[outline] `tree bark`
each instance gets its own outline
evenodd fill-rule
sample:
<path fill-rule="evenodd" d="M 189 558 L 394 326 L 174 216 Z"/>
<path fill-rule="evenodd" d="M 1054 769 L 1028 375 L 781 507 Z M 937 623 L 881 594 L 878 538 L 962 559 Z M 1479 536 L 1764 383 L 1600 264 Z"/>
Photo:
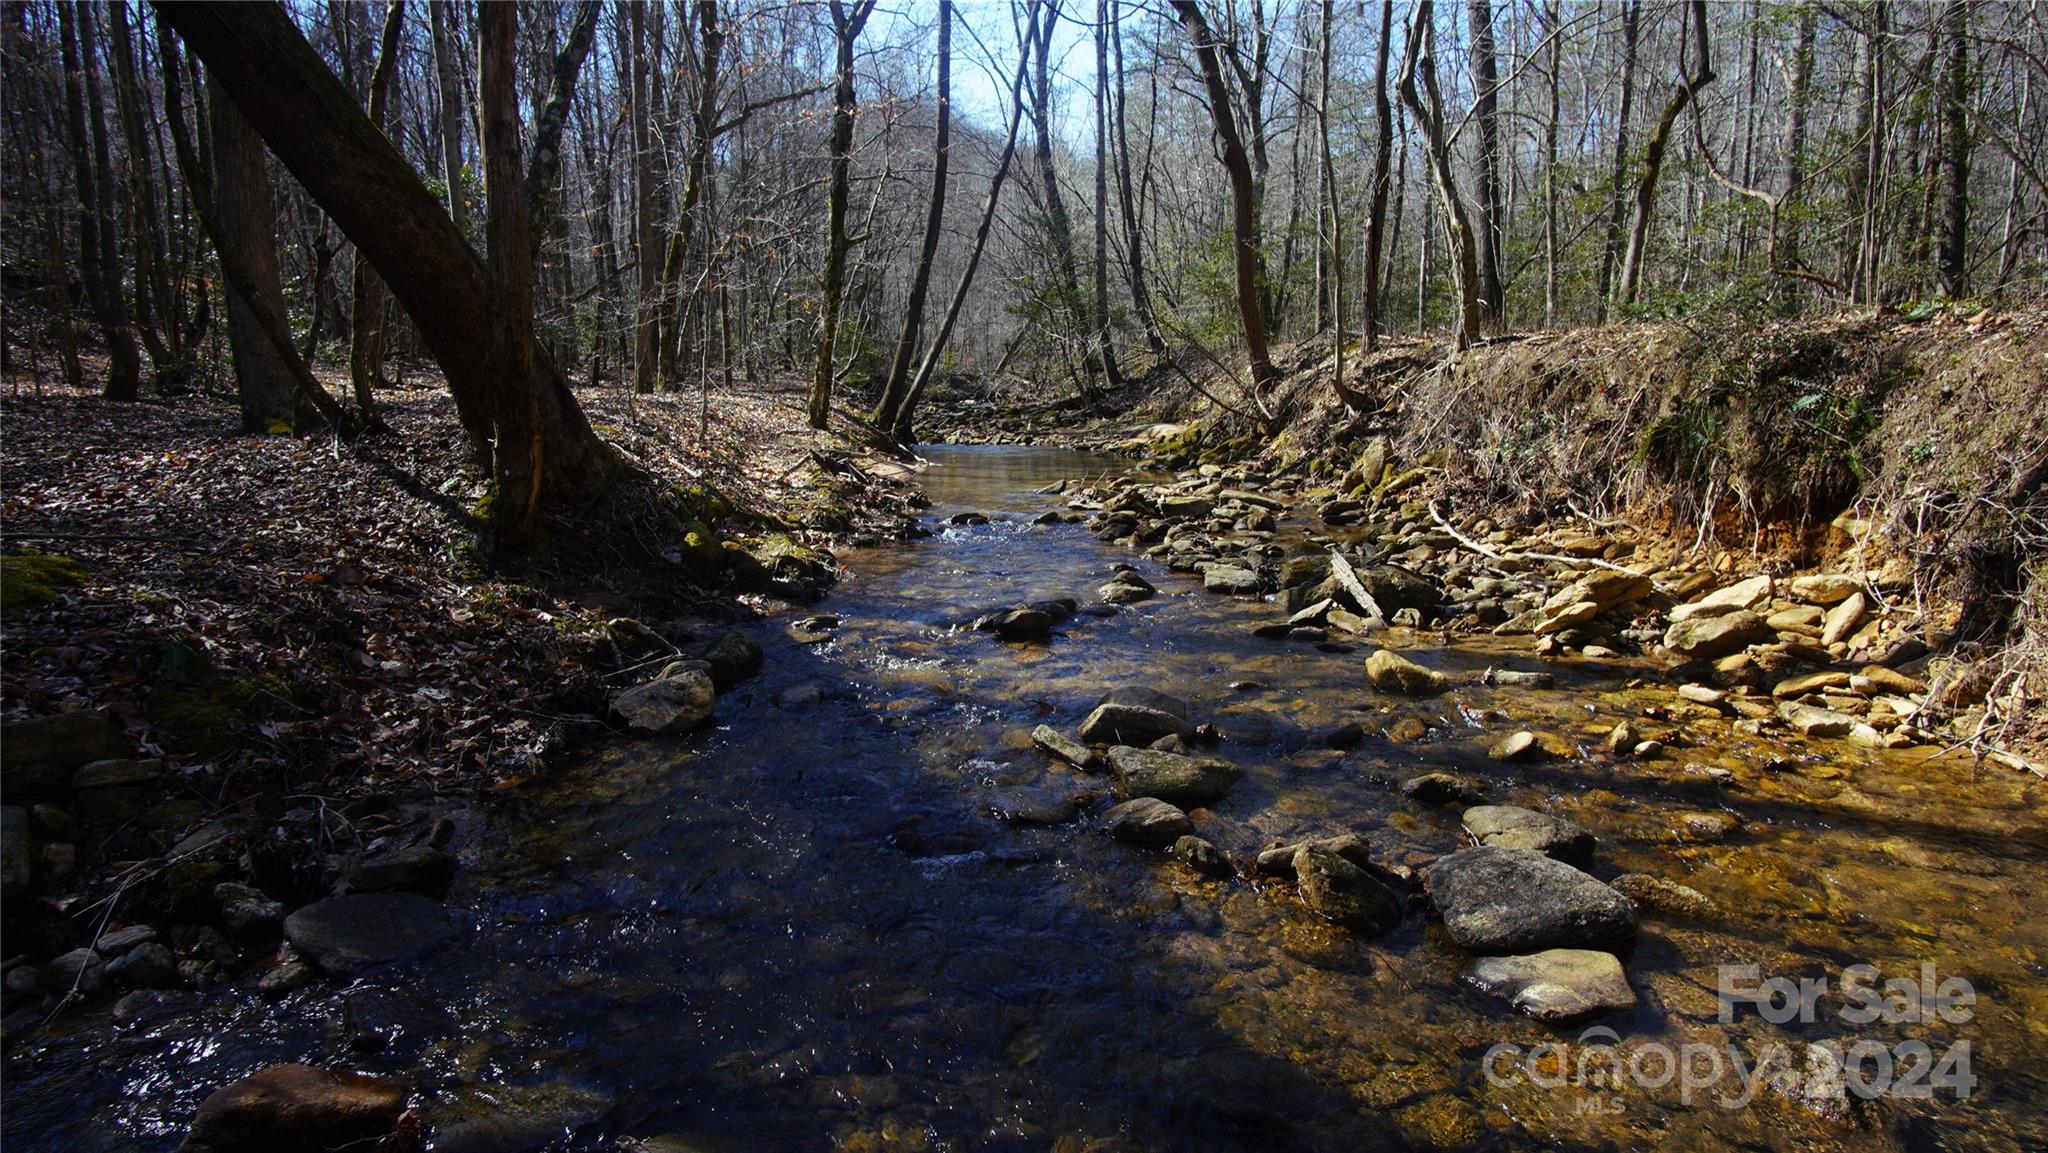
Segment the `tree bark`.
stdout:
<path fill-rule="evenodd" d="M 1280 378 L 1268 351 L 1257 191 L 1222 71 L 1218 42 L 1196 0 L 1175 0 L 1173 5 L 1194 47 L 1210 107 L 1214 145 L 1231 183 L 1234 281 L 1254 399 L 1260 404 Z"/>
<path fill-rule="evenodd" d="M 856 99 L 854 64 L 856 41 L 877 0 L 855 0 L 850 10 L 842 0 L 830 0 L 836 55 L 836 81 L 829 141 L 830 167 L 825 259 L 821 282 L 821 304 L 815 370 L 807 407 L 808 424 L 822 430 L 828 423 L 834 374 L 834 355 L 848 246 L 846 220 Z"/>
<path fill-rule="evenodd" d="M 1432 176 L 1451 242 L 1454 285 L 1460 306 L 1455 338 L 1457 349 L 1464 350 L 1480 337 L 1485 309 L 1479 293 L 1478 263 L 1475 238 L 1454 173 L 1434 59 L 1433 3 L 1429 0 L 1419 0 L 1408 33 L 1399 85 L 1403 98 L 1422 129 L 1430 161 Z"/>
<path fill-rule="evenodd" d="M 950 102 L 951 82 L 951 42 L 954 7 L 952 0 L 941 0 L 939 13 L 934 168 L 923 236 L 906 301 L 904 318 L 881 395 L 871 419 L 879 429 L 893 430 L 906 399 L 912 366 L 919 341 L 933 264 L 942 238 L 950 154 L 951 128 Z"/>
<path fill-rule="evenodd" d="M 1157 320 L 1146 276 L 1142 232 L 1137 213 L 1138 190 L 1133 181 L 1127 127 L 1125 77 L 1120 11 L 1109 20 L 1114 60 L 1114 134 L 1119 206 L 1125 236 L 1126 268 L 1135 311 L 1144 330 L 1147 345 L 1156 360 L 1164 360 L 1169 349 Z M 1120 0 L 1111 1 L 1120 10 Z"/>
<path fill-rule="evenodd" d="M 1470 67 L 1474 88 L 1474 114 L 1479 130 L 1479 145 L 1475 175 L 1477 212 L 1474 224 L 1480 296 L 1485 315 L 1482 322 L 1491 330 L 1498 330 L 1504 322 L 1505 306 L 1501 251 L 1505 230 L 1499 174 L 1500 140 L 1498 78 L 1491 0 L 1467 0 L 1466 10 L 1470 40 Z"/>
<path fill-rule="evenodd" d="M 1622 270 L 1621 297 L 1624 303 L 1634 303 L 1640 285 L 1655 197 L 1665 153 L 1678 117 L 1701 89 L 1716 79 L 1710 62 L 1706 0 L 1692 0 L 1688 10 L 1693 44 L 1698 57 L 1697 67 L 1685 73 L 1685 78 L 1675 88 L 1650 136 L 1634 196 L 1634 208 L 1627 251 Z M 1681 49 L 1681 68 L 1685 64 Z"/>
<path fill-rule="evenodd" d="M 700 34 L 700 54 L 697 98 L 692 127 L 693 135 L 687 159 L 683 196 L 674 230 L 669 237 L 660 278 L 661 317 L 659 323 L 661 387 L 672 389 L 680 386 L 675 376 L 682 352 L 682 314 L 685 294 L 681 290 L 681 274 L 694 240 L 711 150 L 719 131 L 717 122 L 719 71 L 725 35 L 719 24 L 717 0 L 697 0 Z"/>
<path fill-rule="evenodd" d="M 606 477 L 605 455 L 568 386 L 543 350 L 531 349 L 531 379 L 511 380 L 493 375 L 479 335 L 489 331 L 489 294 L 484 266 L 404 157 L 371 123 L 280 7 L 197 1 L 156 4 L 157 10 L 204 62 L 271 150 L 342 231 L 363 251 L 412 318 L 423 340 L 446 374 L 463 426 L 483 459 L 504 436 L 497 426 L 501 395 L 530 393 L 538 407 L 542 501 L 574 501 L 593 494 Z"/>
<path fill-rule="evenodd" d="M 276 218 L 263 144 L 225 94 L 216 90 L 207 104 L 211 121 L 213 209 L 220 231 L 215 237 L 216 248 L 235 252 L 232 258 L 244 264 L 266 306 L 279 317 L 287 315 L 273 224 Z M 257 311 L 236 279 L 227 282 L 228 326 L 244 432 L 260 434 L 295 430 L 297 399 L 293 373 L 286 358 L 290 346 L 281 352 L 265 331 Z"/>
<path fill-rule="evenodd" d="M 128 214 L 134 260 L 134 322 L 136 333 L 147 350 L 159 386 L 181 384 L 186 373 L 178 318 L 172 304 L 165 248 L 158 220 L 159 198 L 143 116 L 133 42 L 125 0 L 113 0 L 106 7 L 109 22 L 108 35 L 116 108 L 126 149 Z"/>
<path fill-rule="evenodd" d="M 1107 30 L 1110 19 L 1110 0 L 1097 0 L 1096 23 L 1094 31 L 1096 57 L 1094 191 L 1093 217 L 1094 269 L 1093 330 L 1106 387 L 1115 388 L 1124 383 L 1112 341 L 1108 293 L 1108 118 L 1108 65 Z"/>
<path fill-rule="evenodd" d="M 1939 100 L 1943 120 L 1941 165 L 1943 209 L 1936 245 L 1936 272 L 1939 295 L 1952 299 L 1965 295 L 1967 272 L 1966 254 L 1969 204 L 1970 140 L 1967 112 L 1970 90 L 1968 46 L 1969 34 L 1969 0 L 1948 0 L 1940 18 L 1946 27 L 1944 72 Z"/>
<path fill-rule="evenodd" d="M 449 213 L 458 233 L 467 235 L 467 205 L 464 193 L 462 149 L 464 106 L 460 68 L 454 43 L 454 31 L 448 18 L 449 0 L 428 0 L 438 89 L 442 171 L 447 190 Z"/>
<path fill-rule="evenodd" d="M 1375 53 L 1374 89 L 1375 107 L 1375 145 L 1363 255 L 1364 297 L 1363 337 L 1366 351 L 1375 350 L 1384 327 L 1381 269 L 1384 257 L 1393 137 L 1393 110 L 1388 94 L 1388 73 L 1393 24 L 1393 0 L 1382 0 L 1379 37 Z"/>
<path fill-rule="evenodd" d="M 68 130 L 78 196 L 81 279 L 110 356 L 103 396 L 129 402 L 139 399 L 141 358 L 123 294 L 112 198 L 112 173 L 97 75 L 95 39 L 90 9 L 62 3 L 57 5 L 65 83 Z"/>
<path fill-rule="evenodd" d="M 1624 183 L 1627 171 L 1628 141 L 1637 58 L 1641 0 L 1622 0 L 1623 61 L 1617 126 L 1610 176 L 1610 214 L 1602 254 L 1597 297 L 1597 320 L 1603 324 L 1607 318 L 1614 270 L 1622 250 L 1627 199 Z"/>
<path fill-rule="evenodd" d="M 631 74 L 631 108 L 635 187 L 634 204 L 634 244 L 638 284 L 634 328 L 633 392 L 651 395 L 656 383 L 656 327 L 658 320 L 656 245 L 656 195 L 649 127 L 654 116 L 649 102 L 654 85 L 649 66 L 643 3 L 621 0 L 621 6 L 629 12 L 632 31 Z"/>
<path fill-rule="evenodd" d="M 526 192 L 522 174 L 516 64 L 517 4 L 485 3 L 478 8 L 479 34 L 480 145 L 484 169 L 486 224 L 487 369 L 502 385 L 496 396 L 495 503 L 491 525 L 501 543 L 518 543 L 532 538 L 541 498 L 544 458 L 533 356 L 533 269 Z"/>
<path fill-rule="evenodd" d="M 381 380 L 386 343 L 384 287 L 359 247 L 353 257 L 351 282 L 350 351 L 350 377 L 357 409 L 366 428 L 374 430 L 384 426 L 376 412 L 373 389 Z M 403 24 L 404 0 L 388 0 L 380 38 L 379 54 L 371 76 L 368 113 L 371 122 L 381 133 L 384 127 L 389 90 L 396 65 Z"/>
<path fill-rule="evenodd" d="M 1549 41 L 1548 63 L 1549 83 L 1547 115 L 1545 123 L 1544 195 L 1545 223 L 1544 239 L 1545 277 L 1544 323 L 1546 327 L 1555 326 L 1558 314 L 1558 186 L 1557 161 L 1561 95 L 1561 70 L 1562 16 L 1560 0 L 1544 0 L 1544 25 Z"/>

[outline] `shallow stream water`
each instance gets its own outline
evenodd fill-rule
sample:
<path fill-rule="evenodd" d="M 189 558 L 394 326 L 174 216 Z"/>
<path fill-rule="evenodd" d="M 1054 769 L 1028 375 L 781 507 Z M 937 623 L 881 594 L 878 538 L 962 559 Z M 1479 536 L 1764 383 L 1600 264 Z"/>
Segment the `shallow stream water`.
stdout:
<path fill-rule="evenodd" d="M 845 558 L 851 573 L 819 607 L 843 621 L 828 643 L 802 644 L 784 618 L 761 625 L 767 669 L 720 700 L 714 726 L 681 739 L 610 745 L 471 820 L 450 905 L 471 929 L 458 948 L 348 986 L 319 982 L 279 1003 L 227 989 L 118 1027 L 95 1015 L 10 1057 L 4 1128 L 8 1150 L 170 1150 L 205 1093 L 262 1065 L 298 1060 L 411 1076 L 448 1149 L 611 1148 L 631 1138 L 657 1149 L 1645 1149 L 2036 1150 L 2048 1147 L 2048 842 L 2039 783 L 1958 760 L 1733 735 L 1641 763 L 1596 752 L 1599 735 L 1671 696 L 1629 686 L 1649 664 L 1535 661 L 1525 643 L 1393 631 L 1382 640 L 1465 682 L 1443 698 L 1407 702 L 1365 689 L 1357 653 L 1252 638 L 1250 628 L 1282 616 L 1275 604 L 1218 597 L 1072 525 L 1030 526 L 1030 517 L 1065 500 L 1033 490 L 1116 466 L 1101 459 L 1039 449 L 933 449 L 934 538 Z M 1033 750 L 1025 734 L 1041 721 L 1071 731 L 1103 692 L 1133 683 L 1184 695 L 1249 775 L 1198 827 L 1234 855 L 1305 835 L 1365 832 L 1383 859 L 1416 865 L 1460 845 L 1456 815 L 1403 800 L 1397 782 L 1425 769 L 1455 769 L 1490 783 L 1492 798 L 1573 817 L 1599 834 L 1598 876 L 1639 870 L 1686 883 L 1717 902 L 1721 916 L 1689 922 L 1649 915 L 1627 967 L 1642 1004 L 1632 1016 L 1551 1030 L 1462 984 L 1463 958 L 1418 911 L 1388 937 L 1362 941 L 1307 914 L 1288 887 L 1212 880 L 1096 833 L 1102 798 L 1076 824 L 1018 825 L 997 817 L 1107 789 Z M 1826 1040 L 1970 1045 L 1969 1097 L 1880 1097 L 1837 1119 L 1767 1089 L 1744 1104 L 1735 1072 L 1705 1084 L 1655 1083 L 1661 1054 Z M 1968 1023 L 1842 1022 L 1841 971 L 1861 962 L 1889 977 L 1962 976 L 1977 994 Z M 1007 645 L 960 625 L 989 607 L 1068 594 L 1088 605 L 1117 562 L 1135 563 L 1163 595 L 1104 616 L 1077 615 L 1046 645 Z M 1811 1023 L 1772 1024 L 1748 1006 L 1721 1021 L 1718 965 L 1830 981 Z M 1485 748 L 1520 727 L 1576 745 L 1579 755 L 1529 767 L 1492 764 Z M 1714 844 L 1683 839 L 1679 812 L 1731 812 L 1743 828 Z M 1553 691 L 1477 687 L 1486 666 L 1555 670 Z M 1350 720 L 1372 733 L 1348 752 L 1326 748 L 1318 735 Z M 1376 734 L 1414 716 L 1426 735 L 1397 743 Z M 938 525 L 966 508 L 990 515 L 988 525 Z"/>

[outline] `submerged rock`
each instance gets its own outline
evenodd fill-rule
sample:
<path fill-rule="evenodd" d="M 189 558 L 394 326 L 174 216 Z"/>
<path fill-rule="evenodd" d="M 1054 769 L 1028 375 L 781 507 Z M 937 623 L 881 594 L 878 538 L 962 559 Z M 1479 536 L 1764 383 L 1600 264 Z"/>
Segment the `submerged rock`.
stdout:
<path fill-rule="evenodd" d="M 1050 639 L 1055 620 L 1051 614 L 1036 608 L 1020 607 L 999 612 L 985 618 L 978 627 L 984 631 L 992 632 L 1001 640 L 1007 642 L 1042 642 Z"/>
<path fill-rule="evenodd" d="M 1292 865 L 1303 904 L 1327 920 L 1363 934 L 1378 935 L 1400 924 L 1404 904 L 1372 874 L 1332 849 L 1316 842 L 1303 845 L 1296 851 Z"/>
<path fill-rule="evenodd" d="M 416 960 L 454 936 L 455 926 L 441 905 L 411 892 L 353 894 L 321 900 L 298 910 L 284 920 L 284 933 L 293 946 L 324 971 L 335 976 L 352 976 L 383 964 Z"/>
<path fill-rule="evenodd" d="M 1610 952 L 1560 947 L 1527 955 L 1487 957 L 1476 960 L 1465 973 L 1466 979 L 1482 991 L 1509 1000 L 1515 1008 L 1539 1020 L 1556 1023 L 1568 1022 L 1601 1013 L 1633 1011 L 1638 1001 L 1620 962 Z"/>
<path fill-rule="evenodd" d="M 1626 948 L 1635 938 L 1638 926 L 1635 909 L 1624 896 L 1574 867 L 1531 850 L 1479 847 L 1441 857 L 1426 873 L 1426 889 L 1453 941 L 1466 951 L 1482 954 L 1524 954 L 1555 948 Z"/>
<path fill-rule="evenodd" d="M 1196 731 L 1185 717 L 1147 704 L 1112 701 L 1100 705 L 1084 720 L 1078 733 L 1084 742 L 1142 747 L 1168 736 L 1177 736 L 1185 740 L 1193 740 Z"/>
<path fill-rule="evenodd" d="M 1243 771 L 1230 762 L 1210 757 L 1194 757 L 1146 749 L 1118 746 L 1110 749 L 1108 755 L 1119 793 L 1127 797 L 1153 797 L 1178 805 L 1208 805 L 1220 800 L 1243 775 Z"/>
<path fill-rule="evenodd" d="M 200 1104 L 181 1153 L 273 1153 L 277 1150 L 333 1151 L 348 1148 L 370 1149 L 395 1128 L 405 1105 L 405 1089 L 397 1079 L 334 1071 L 293 1064 L 270 1067 L 216 1091 Z"/>
<path fill-rule="evenodd" d="M 1368 682 L 1383 691 L 1413 696 L 1433 695 L 1445 691 L 1451 682 L 1446 676 L 1409 660 L 1390 650 L 1380 648 L 1366 660 L 1365 671 Z"/>
<path fill-rule="evenodd" d="M 1609 886 L 1631 901 L 1639 911 L 1687 919 L 1704 920 L 1718 915 L 1719 909 L 1711 899 L 1689 886 L 1663 878 L 1641 873 L 1631 873 L 1616 877 Z"/>
<path fill-rule="evenodd" d="M 1429 772 L 1409 779 L 1402 784 L 1402 792 L 1408 798 L 1425 804 L 1436 805 L 1475 803 L 1484 797 L 1484 788 L 1468 778 L 1446 772 Z"/>
<path fill-rule="evenodd" d="M 1200 837 L 1191 834 L 1179 837 L 1172 846 L 1172 855 L 1194 871 L 1208 876 L 1221 878 L 1233 875 L 1235 871 L 1227 855 L 1212 843 Z"/>

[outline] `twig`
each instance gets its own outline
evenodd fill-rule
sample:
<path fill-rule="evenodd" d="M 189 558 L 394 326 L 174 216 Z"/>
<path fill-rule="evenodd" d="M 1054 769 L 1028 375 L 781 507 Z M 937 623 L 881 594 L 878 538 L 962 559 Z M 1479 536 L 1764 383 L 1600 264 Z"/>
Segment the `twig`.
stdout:
<path fill-rule="evenodd" d="M 1432 518 L 1445 532 L 1466 548 L 1496 561 L 1511 561 L 1532 560 L 1600 568 L 1652 581 L 1653 586 L 1663 590 L 1666 586 L 1646 574 L 1599 558 L 1577 557 L 1531 551 L 1503 554 L 1458 532 L 1444 517 L 1434 502 L 1429 505 Z"/>

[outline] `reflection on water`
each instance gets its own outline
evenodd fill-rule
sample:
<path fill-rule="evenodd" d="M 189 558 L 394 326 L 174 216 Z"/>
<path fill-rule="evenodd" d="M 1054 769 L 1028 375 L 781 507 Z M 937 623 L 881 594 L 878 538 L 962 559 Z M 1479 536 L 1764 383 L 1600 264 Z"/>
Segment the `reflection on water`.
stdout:
<path fill-rule="evenodd" d="M 1590 751 L 1607 727 L 1663 697 L 1629 690 L 1630 666 L 1564 663 L 1556 692 L 1464 687 L 1434 702 L 1393 701 L 1362 688 L 1360 656 L 1250 638 L 1274 607 L 1213 597 L 1073 525 L 1031 526 L 1048 480 L 1100 474 L 1102 459 L 1032 449 L 932 449 L 934 517 L 970 509 L 994 518 L 905 548 L 858 553 L 826 607 L 844 622 L 829 644 L 802 646 L 767 622 L 768 670 L 720 701 L 716 727 L 683 740 L 616 745 L 475 821 L 452 902 L 476 925 L 470 940 L 418 969 L 302 991 L 278 1005 L 232 990 L 114 1031 L 100 1020 L 21 1054 L 10 1071 L 5 1135 L 10 1149 L 169 1149 L 204 1092 L 261 1064 L 301 1059 L 412 1075 L 458 1149 L 611 1148 L 619 1138 L 671 1137 L 673 1149 L 2037 1149 L 2048 1145 L 2048 1005 L 2039 788 L 2015 777 L 1832 744 L 1807 750 L 1800 772 L 1764 768 L 1795 752 L 1755 736 L 1638 764 L 1586 754 L 1534 766 L 1494 766 L 1483 752 L 1502 732 L 1535 727 Z M 1285 890 L 1209 880 L 1074 825 L 1004 824 L 990 809 L 1100 801 L 1101 782 L 1047 763 L 1022 734 L 1041 721 L 1071 729 L 1106 688 L 1135 682 L 1188 696 L 1250 775 L 1199 827 L 1233 854 L 1304 834 L 1365 832 L 1385 859 L 1418 863 L 1458 845 L 1456 819 L 1403 801 L 1389 785 L 1424 768 L 1454 768 L 1489 782 L 1496 798 L 1572 816 L 1601 834 L 1600 875 L 1640 870 L 1687 883 L 1723 908 L 1719 920 L 1648 919 L 1628 969 L 1643 1002 L 1595 1067 L 1665 1044 L 1762 1045 L 1840 1037 L 1972 1039 L 1979 1087 L 1969 1101 L 1887 1101 L 1849 1121 L 1830 1120 L 1773 1092 L 1732 1110 L 1678 1084 L 1603 1086 L 1567 1077 L 1488 1077 L 1488 1049 L 1580 1038 L 1533 1024 L 1458 984 L 1459 957 L 1421 917 L 1369 943 L 1311 919 Z M 1909 975 L 1924 961 L 1972 980 L 1981 997 L 1968 1025 L 1841 1026 L 1830 1002 L 1814 1026 L 1719 1021 L 1716 966 L 1751 961 L 1767 976 L 1832 976 L 1857 961 Z M 1110 615 L 1074 617 L 1048 646 L 1006 646 L 960 625 L 988 607 L 1067 594 L 1087 603 L 1118 561 L 1135 561 L 1164 595 Z M 1393 636 L 1446 672 L 1533 665 L 1519 644 Z M 1411 716 L 1428 726 L 1422 739 L 1331 751 L 1317 735 L 1350 720 L 1376 733 Z M 1733 813 L 1742 830 L 1715 844 L 1681 838 L 1676 813 L 1703 808 Z M 352 1048 L 351 1021 L 378 1022 L 381 1048 Z"/>

